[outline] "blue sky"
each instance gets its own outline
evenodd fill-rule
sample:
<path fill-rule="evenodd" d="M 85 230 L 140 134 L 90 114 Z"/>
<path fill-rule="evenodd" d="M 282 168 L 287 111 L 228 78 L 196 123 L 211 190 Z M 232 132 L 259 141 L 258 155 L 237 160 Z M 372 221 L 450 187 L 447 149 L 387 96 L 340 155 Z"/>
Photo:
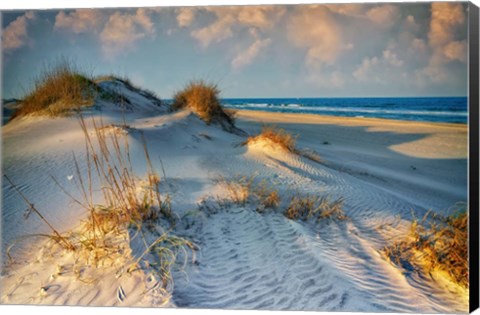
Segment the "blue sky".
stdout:
<path fill-rule="evenodd" d="M 280 6 L 206 7 L 119 9 L 97 9 L 38 11 L 9 11 L 2 14 L 3 98 L 20 97 L 31 87 L 33 79 L 47 65 L 62 57 L 74 60 L 77 66 L 91 75 L 113 74 L 129 77 L 135 83 L 156 92 L 163 98 L 169 98 L 190 79 L 205 79 L 217 83 L 222 90 L 222 97 L 340 97 L 363 96 L 465 96 L 467 92 L 467 36 L 468 14 L 466 3 L 410 3 L 355 4 Z"/>

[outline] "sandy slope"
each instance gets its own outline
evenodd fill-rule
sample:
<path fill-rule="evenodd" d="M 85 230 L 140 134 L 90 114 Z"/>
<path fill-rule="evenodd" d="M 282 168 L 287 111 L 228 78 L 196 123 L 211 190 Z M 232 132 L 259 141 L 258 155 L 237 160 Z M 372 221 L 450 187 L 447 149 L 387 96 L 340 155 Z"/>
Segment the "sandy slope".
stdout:
<path fill-rule="evenodd" d="M 199 248 L 192 263 L 174 272 L 175 284 L 168 305 L 217 308 L 363 311 L 456 312 L 468 310 L 465 298 L 432 280 L 404 272 L 385 260 L 378 252 L 397 231 L 394 219 L 397 214 L 404 220 L 411 219 L 411 208 L 420 214 L 431 208 L 444 214 L 456 202 L 466 200 L 466 126 L 455 125 L 397 122 L 393 121 L 247 112 L 239 112 L 238 126 L 251 134 L 259 130 L 262 123 L 274 123 L 298 135 L 298 148 L 314 150 L 323 158 L 320 163 L 264 145 L 240 146 L 245 138 L 225 132 L 216 126 L 208 126 L 188 112 L 153 114 L 149 109 L 124 116 L 131 128 L 128 135 L 134 152 L 140 152 L 140 130 L 146 138 L 155 168 L 161 170 L 160 157 L 164 165 L 167 178 L 162 183 L 162 190 L 171 194 L 174 212 L 183 219 L 176 229 L 177 234 L 191 238 Z M 3 172 L 7 173 L 59 229 L 66 230 L 75 226 L 85 214 L 60 193 L 47 175 L 51 172 L 73 191 L 72 168 L 72 149 L 81 160 L 83 145 L 82 135 L 75 118 L 45 119 L 36 118 L 11 123 L 3 128 Z M 2 276 L 2 303 L 15 303 L 132 305 L 157 306 L 163 303 L 148 289 L 152 280 L 147 272 L 138 274 L 133 278 L 115 276 L 115 270 L 105 268 L 101 273 L 105 279 L 89 285 L 64 276 L 50 277 L 55 273 L 51 259 L 36 259 L 26 255 L 21 263 L 5 270 Z M 215 181 L 220 176 L 231 178 L 238 175 L 255 176 L 275 184 L 285 202 L 295 193 L 311 193 L 345 198 L 344 208 L 349 219 L 345 221 L 295 222 L 283 217 L 281 210 L 258 213 L 252 204 L 220 206 L 213 201 L 218 196 L 226 197 L 224 188 Z M 26 221 L 22 218 L 25 207 L 18 195 L 3 182 L 2 247 L 25 234 L 46 231 L 33 217 Z M 116 111 L 104 110 L 101 114 L 106 121 L 122 119 Z M 143 250 L 140 242 L 130 239 L 131 255 Z M 134 163 L 140 174 L 145 173 L 145 164 L 139 154 Z M 65 255 L 53 261 L 68 266 L 69 257 Z M 40 291 L 47 284 L 55 288 L 52 294 Z M 198 206 L 202 202 L 211 203 L 210 211 Z M 128 298 L 119 300 L 119 286 Z"/>

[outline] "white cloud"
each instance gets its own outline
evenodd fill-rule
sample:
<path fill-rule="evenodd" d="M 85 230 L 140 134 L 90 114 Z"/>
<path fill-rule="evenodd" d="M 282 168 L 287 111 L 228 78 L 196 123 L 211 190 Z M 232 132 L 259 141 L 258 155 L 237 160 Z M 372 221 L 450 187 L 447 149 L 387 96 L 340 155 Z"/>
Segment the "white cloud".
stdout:
<path fill-rule="evenodd" d="M 27 43 L 28 39 L 27 28 L 29 20 L 33 20 L 35 18 L 35 14 L 30 11 L 23 15 L 18 17 L 8 25 L 5 28 L 2 33 L 2 48 L 7 51 L 12 50 L 19 48 L 23 46 Z"/>
<path fill-rule="evenodd" d="M 256 6 L 244 7 L 246 6 L 239 8 L 237 19 L 239 23 L 244 25 L 249 26 L 255 27 L 259 29 L 267 29 L 272 27 L 278 18 L 279 18 L 285 14 L 286 10 L 284 7 L 266 6 Z"/>
<path fill-rule="evenodd" d="M 239 52 L 234 59 L 231 64 L 234 69 L 239 69 L 247 65 L 251 64 L 256 57 L 264 50 L 270 45 L 272 39 L 269 38 L 265 39 L 256 39 L 246 50 Z"/>
<path fill-rule="evenodd" d="M 424 39 L 415 38 L 411 41 L 411 45 L 410 47 L 413 53 L 418 54 L 422 54 L 422 55 L 426 53 L 428 49 L 428 47 Z"/>
<path fill-rule="evenodd" d="M 63 11 L 61 11 L 56 15 L 54 28 L 60 28 L 72 30 L 76 34 L 87 32 L 96 32 L 103 21 L 103 16 L 101 12 L 97 9 L 78 9 L 67 14 Z"/>
<path fill-rule="evenodd" d="M 179 8 L 178 10 L 178 14 L 176 18 L 179 27 L 186 27 L 190 26 L 193 22 L 195 18 L 195 13 L 196 9 L 191 7 L 185 7 L 183 8 Z"/>
<path fill-rule="evenodd" d="M 366 82 L 386 83 L 391 79 L 387 75 L 392 72 L 397 73 L 399 72 L 398 68 L 404 65 L 404 61 L 399 59 L 396 53 L 389 49 L 383 50 L 382 57 L 365 58 L 362 62 L 356 69 L 353 73 L 354 78 L 359 81 Z M 390 79 L 385 79 L 388 77 Z"/>
<path fill-rule="evenodd" d="M 235 20 L 233 16 L 229 14 L 219 17 L 215 22 L 208 26 L 197 30 L 192 31 L 191 35 L 200 42 L 203 47 L 207 47 L 213 42 L 219 42 L 224 40 L 233 36 L 232 26 Z"/>
<path fill-rule="evenodd" d="M 441 3 L 431 3 L 431 13 L 430 30 L 428 34 L 429 45 L 432 51 L 428 66 L 418 73 L 418 77 L 426 76 L 436 83 L 445 82 L 448 78 L 446 64 L 454 60 L 458 60 L 462 62 L 466 62 L 467 50 L 467 45 L 465 40 L 459 40 L 455 38 L 458 30 L 465 27 L 465 15 L 463 3 L 453 3 L 443 2 Z"/>
<path fill-rule="evenodd" d="M 406 31 L 410 32 L 415 34 L 416 33 L 419 31 L 420 27 L 415 18 L 413 15 L 408 15 L 405 19 L 404 23 L 404 27 Z"/>
<path fill-rule="evenodd" d="M 454 39 L 455 31 L 457 27 L 465 23 L 465 15 L 463 5 L 460 3 L 447 3 L 431 3 L 431 9 L 432 15 L 430 25 L 430 30 L 428 35 L 430 46 L 435 47 L 442 46 L 448 43 Z"/>
<path fill-rule="evenodd" d="M 234 32 L 241 28 L 254 28 L 258 30 L 266 30 L 271 28 L 279 18 L 283 16 L 286 11 L 285 7 L 273 6 L 245 6 L 241 7 L 235 6 L 229 7 L 205 7 L 200 10 L 215 13 L 216 19 L 214 22 L 202 28 L 193 30 L 191 34 L 204 48 L 215 42 L 220 42 L 233 36 Z"/>
<path fill-rule="evenodd" d="M 365 13 L 366 8 L 366 4 L 355 3 L 352 3 L 348 4 L 325 4 L 324 6 L 328 8 L 331 12 L 343 15 L 354 17 L 363 17 Z"/>
<path fill-rule="evenodd" d="M 372 58 L 364 58 L 364 59 L 354 72 L 353 75 L 357 80 L 362 81 L 367 81 L 369 78 L 369 72 L 372 67 L 374 67 L 379 64 L 379 60 L 376 56 Z"/>
<path fill-rule="evenodd" d="M 367 11 L 366 16 L 373 22 L 382 27 L 389 28 L 393 26 L 400 18 L 400 11 L 397 5 L 385 4 L 387 5 L 383 5 L 377 6 L 372 8 Z"/>
<path fill-rule="evenodd" d="M 383 57 L 386 62 L 393 66 L 398 67 L 403 65 L 403 61 L 398 58 L 396 53 L 388 49 L 383 51 Z"/>
<path fill-rule="evenodd" d="M 54 28 L 70 30 L 73 34 L 87 33 L 91 33 L 98 37 L 104 53 L 110 57 L 122 52 L 128 51 L 132 49 L 137 41 L 148 36 L 155 37 L 155 27 L 151 15 L 160 11 L 158 8 L 139 8 L 135 10 L 118 10 L 114 12 L 95 9 L 78 9 L 68 13 L 61 11 L 56 15 Z"/>
<path fill-rule="evenodd" d="M 134 14 L 116 12 L 109 17 L 103 29 L 100 34 L 103 50 L 108 55 L 114 55 L 126 50 L 132 49 L 137 41 L 148 36 L 155 37 L 155 29 L 148 10 L 140 8 L 136 10 Z"/>
<path fill-rule="evenodd" d="M 468 47 L 466 39 L 461 41 L 453 41 L 449 43 L 445 46 L 443 48 L 443 54 L 450 60 L 458 60 L 462 62 L 466 62 L 467 60 L 467 51 Z"/>
<path fill-rule="evenodd" d="M 310 66 L 319 66 L 324 63 L 329 64 L 333 64 L 342 50 L 347 46 L 342 43 L 342 35 L 339 27 L 331 15 L 332 14 L 325 6 L 300 6 L 296 11 L 289 19 L 287 26 L 288 38 L 295 46 L 307 49 L 306 58 L 306 64 Z"/>

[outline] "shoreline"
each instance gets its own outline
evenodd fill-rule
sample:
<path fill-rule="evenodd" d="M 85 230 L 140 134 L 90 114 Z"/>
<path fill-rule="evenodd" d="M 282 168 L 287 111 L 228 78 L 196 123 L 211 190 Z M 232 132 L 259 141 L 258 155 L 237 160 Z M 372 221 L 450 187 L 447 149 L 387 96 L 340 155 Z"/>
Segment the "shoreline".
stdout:
<path fill-rule="evenodd" d="M 238 109 L 231 107 L 226 108 L 236 110 L 237 116 L 250 117 L 255 113 L 262 113 L 262 115 L 267 114 L 274 116 L 293 116 L 315 119 L 321 121 L 328 120 L 332 120 L 337 123 L 340 120 L 346 121 L 355 120 L 367 122 L 378 122 L 389 123 L 396 124 L 394 123 L 411 124 L 420 124 L 442 126 L 449 127 L 464 127 L 468 128 L 468 123 L 433 122 L 431 121 L 411 120 L 391 119 L 387 118 L 365 117 L 351 117 L 345 116 L 327 115 L 307 113 L 279 112 L 274 112 L 261 110 Z"/>

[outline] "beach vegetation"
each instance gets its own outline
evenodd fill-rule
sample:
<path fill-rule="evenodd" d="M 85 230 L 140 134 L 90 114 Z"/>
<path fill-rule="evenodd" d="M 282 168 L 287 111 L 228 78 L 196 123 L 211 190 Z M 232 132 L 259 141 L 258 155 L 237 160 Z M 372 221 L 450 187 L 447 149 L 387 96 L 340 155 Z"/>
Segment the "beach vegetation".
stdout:
<path fill-rule="evenodd" d="M 295 136 L 283 129 L 275 126 L 264 125 L 262 128 L 260 133 L 254 136 L 248 137 L 246 141 L 242 142 L 241 145 L 247 145 L 251 144 L 260 143 L 272 147 L 280 148 L 286 151 L 306 158 L 312 161 L 319 163 L 323 163 L 323 162 L 319 154 L 313 150 L 309 149 L 299 149 L 296 144 L 298 136 Z"/>
<path fill-rule="evenodd" d="M 284 213 L 286 217 L 292 220 L 301 220 L 306 221 L 314 218 L 317 222 L 323 219 L 345 220 L 347 218 L 343 210 L 343 199 L 339 199 L 331 201 L 328 197 L 311 195 L 307 195 L 304 196 L 294 195 L 291 200 Z"/>
<path fill-rule="evenodd" d="M 260 181 L 256 180 L 255 176 L 241 176 L 227 181 L 225 178 L 221 178 L 217 181 L 227 190 L 229 198 L 233 203 L 244 206 L 248 203 L 256 207 L 256 211 L 261 212 L 265 211 L 267 209 L 275 209 L 280 205 L 281 199 L 278 190 L 276 189 L 264 179 Z"/>
<path fill-rule="evenodd" d="M 465 288 L 469 288 L 468 241 L 468 213 L 464 206 L 460 206 L 452 215 L 444 216 L 430 212 L 426 213 L 421 220 L 415 218 L 411 223 L 408 233 L 402 238 L 383 248 L 383 254 L 394 264 L 410 272 L 414 271 L 425 274 L 445 276 L 461 286 Z"/>
<path fill-rule="evenodd" d="M 242 144 L 250 144 L 260 142 L 267 142 L 273 145 L 279 146 L 285 150 L 293 153 L 297 153 L 298 151 L 296 148 L 296 138 L 298 137 L 292 135 L 285 130 L 274 126 L 263 126 L 260 133 L 255 136 L 250 137 Z"/>
<path fill-rule="evenodd" d="M 46 245 L 52 252 L 60 250 L 73 253 L 76 266 L 86 265 L 99 267 L 112 266 L 124 273 L 131 273 L 146 267 L 159 278 L 160 290 L 168 297 L 171 292 L 167 292 L 167 288 L 172 288 L 173 280 L 171 271 L 180 256 L 185 261 L 194 254 L 195 246 L 190 240 L 173 234 L 177 219 L 172 210 L 170 195 L 161 193 L 160 186 L 162 179 L 153 166 L 145 139 L 142 138 L 144 156 L 147 167 L 145 176 L 135 172 L 131 160 L 128 134 L 109 132 L 102 122 L 93 119 L 88 123 L 81 115 L 79 120 L 85 139 L 85 165 L 81 164 L 75 155 L 73 157 L 74 177 L 81 197 L 77 197 L 65 188 L 56 177 L 50 176 L 60 191 L 69 196 L 73 202 L 86 210 L 88 214 L 79 227 L 66 233 L 58 232 L 9 177 L 5 177 L 27 203 L 31 212 L 39 216 L 51 229 L 53 233 L 44 235 L 52 242 Z M 131 241 L 140 236 L 145 247 L 143 252 L 135 255 L 130 247 Z M 102 193 L 101 203 L 94 195 L 98 190 Z M 77 278 L 82 281 L 86 281 L 79 272 Z M 99 188 L 95 187 L 93 183 L 98 183 Z"/>
<path fill-rule="evenodd" d="M 93 105 L 97 90 L 96 85 L 90 77 L 81 71 L 72 63 L 68 61 L 62 61 L 54 65 L 45 67 L 44 71 L 35 79 L 33 90 L 22 99 L 19 107 L 12 115 L 12 119 L 31 114 L 54 116 L 59 116 L 67 114 L 73 110 L 78 110 L 80 107 Z"/>
<path fill-rule="evenodd" d="M 192 80 L 183 89 L 175 93 L 173 97 L 173 102 L 171 106 L 172 110 L 178 110 L 187 108 L 191 110 L 201 119 L 208 124 L 215 122 L 220 122 L 218 123 L 226 122 L 233 126 L 234 124 L 234 112 L 226 110 L 222 107 L 219 97 L 220 93 L 220 90 L 217 85 L 201 80 Z"/>

